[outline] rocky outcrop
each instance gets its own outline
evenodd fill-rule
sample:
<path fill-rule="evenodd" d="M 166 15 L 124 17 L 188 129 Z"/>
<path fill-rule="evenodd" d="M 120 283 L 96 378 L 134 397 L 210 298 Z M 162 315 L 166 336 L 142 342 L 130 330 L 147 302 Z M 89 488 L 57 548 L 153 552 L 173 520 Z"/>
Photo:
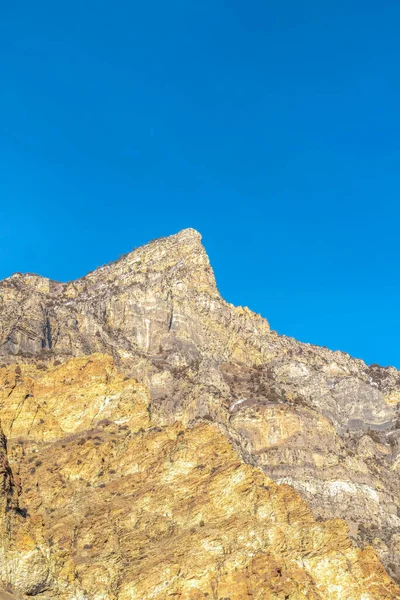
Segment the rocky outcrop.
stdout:
<path fill-rule="evenodd" d="M 58 385 L 56 394 L 41 403 L 47 370 L 68 369 L 70 357 L 84 357 L 100 351 L 112 357 L 122 375 L 143 383 L 149 391 L 148 412 L 154 427 L 169 428 L 178 423 L 184 431 L 200 419 L 214 424 L 240 453 L 247 464 L 262 469 L 271 480 L 293 486 L 309 504 L 316 518 L 346 518 L 352 539 L 362 548 L 372 544 L 391 576 L 400 581 L 400 487 L 398 474 L 400 462 L 400 433 L 398 415 L 400 396 L 400 373 L 395 369 L 370 366 L 343 353 L 300 343 L 271 331 L 266 321 L 246 308 L 235 307 L 222 300 L 198 232 L 187 229 L 172 237 L 157 240 L 76 281 L 64 284 L 33 275 L 17 274 L 0 283 L 0 360 L 7 375 L 0 396 L 0 417 L 11 449 L 19 438 L 33 444 L 52 444 L 63 437 L 89 430 L 100 418 L 109 419 L 100 402 L 92 399 L 83 411 L 81 385 L 76 364 L 63 389 Z M 128 419 L 122 402 L 120 419 Z M 65 415 L 63 405 L 71 407 Z"/>
<path fill-rule="evenodd" d="M 128 359 L 137 354 L 159 355 L 175 353 L 168 358 L 178 366 L 195 363 L 204 355 L 215 359 L 257 355 L 257 335 L 269 330 L 268 323 L 246 309 L 237 309 L 225 303 L 218 294 L 213 273 L 199 234 L 193 230 L 186 230 L 175 236 L 156 241 L 129 254 L 113 264 L 102 267 L 82 279 L 66 284 L 57 283 L 36 276 L 16 274 L 0 284 L 1 312 L 0 353 L 4 355 L 31 354 L 36 356 L 49 350 L 60 355 L 79 355 L 103 350 L 120 359 Z"/>
<path fill-rule="evenodd" d="M 0 585 L 4 586 L 4 590 L 0 590 L 0 598 L 13 598 L 7 591 L 11 586 L 20 584 L 24 591 L 34 593 L 41 590 L 42 586 L 32 585 L 26 582 L 27 576 L 26 569 L 32 569 L 29 579 L 40 577 L 40 585 L 47 577 L 47 570 L 44 564 L 38 566 L 38 553 L 36 548 L 32 548 L 28 556 L 24 556 L 21 544 L 21 534 L 27 514 L 26 510 L 20 508 L 19 499 L 21 488 L 19 477 L 15 477 L 10 465 L 6 437 L 0 428 L 0 562 Z"/>
<path fill-rule="evenodd" d="M 316 520 L 307 505 L 289 485 L 279 485 L 245 460 L 238 445 L 229 441 L 224 428 L 206 419 L 156 426 L 151 419 L 150 395 L 145 386 L 119 373 L 109 356 L 96 354 L 89 357 L 69 359 L 65 364 L 49 368 L 26 365 L 4 367 L 0 372 L 4 428 L 9 433 L 9 458 L 19 482 L 20 519 L 11 533 L 11 545 L 2 561 L 1 580 L 19 595 L 46 599 L 119 600 L 228 598 L 235 600 L 246 598 L 262 599 L 392 600 L 399 597 L 399 589 L 386 573 L 371 546 L 361 551 L 349 540 L 347 524 L 341 520 Z"/>

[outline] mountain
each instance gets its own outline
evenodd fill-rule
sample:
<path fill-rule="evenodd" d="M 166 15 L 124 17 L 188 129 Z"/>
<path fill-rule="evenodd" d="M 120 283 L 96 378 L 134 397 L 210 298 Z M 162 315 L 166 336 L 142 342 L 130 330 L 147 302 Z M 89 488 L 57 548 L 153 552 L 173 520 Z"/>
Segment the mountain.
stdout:
<path fill-rule="evenodd" d="M 0 390 L 2 507 L 0 579 L 8 593 L 47 600 L 180 598 L 185 599 L 361 599 L 399 598 L 400 562 L 400 427 L 398 416 L 400 397 L 400 372 L 367 364 L 344 353 L 301 343 L 271 331 L 267 321 L 246 308 L 232 306 L 221 298 L 199 232 L 189 229 L 139 248 L 73 282 L 61 283 L 31 274 L 16 274 L 0 283 Z"/>

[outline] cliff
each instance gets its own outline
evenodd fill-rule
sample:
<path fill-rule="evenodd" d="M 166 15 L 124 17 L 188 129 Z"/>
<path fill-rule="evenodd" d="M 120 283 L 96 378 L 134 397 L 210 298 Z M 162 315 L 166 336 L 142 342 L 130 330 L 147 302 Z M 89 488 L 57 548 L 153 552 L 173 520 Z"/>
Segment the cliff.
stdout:
<path fill-rule="evenodd" d="M 393 579 L 400 580 L 399 451 L 398 404 L 400 400 L 400 374 L 393 368 L 370 367 L 344 353 L 300 343 L 271 331 L 266 321 L 246 308 L 235 307 L 222 300 L 199 233 L 186 229 L 175 236 L 157 240 L 76 281 L 64 284 L 33 275 L 17 274 L 0 283 L 0 419 L 4 434 L 1 457 L 3 485 L 1 579 L 11 592 L 45 599 L 206 598 L 385 598 L 400 597 Z"/>

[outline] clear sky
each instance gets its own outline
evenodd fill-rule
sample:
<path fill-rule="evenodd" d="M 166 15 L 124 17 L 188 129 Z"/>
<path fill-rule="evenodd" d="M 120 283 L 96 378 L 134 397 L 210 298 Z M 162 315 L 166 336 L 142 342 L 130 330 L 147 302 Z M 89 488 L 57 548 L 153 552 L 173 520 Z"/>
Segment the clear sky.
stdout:
<path fill-rule="evenodd" d="M 394 0 L 325 0 L 287 1 L 157 0 L 57 0 L 0 0 L 0 279 L 16 271 L 35 272 L 61 281 L 75 278 L 149 240 L 192 226 L 201 232 L 223 296 L 232 303 L 246 305 L 268 318 L 274 329 L 302 340 L 343 350 L 371 362 L 400 367 L 399 263 L 400 187 L 400 3 Z"/>

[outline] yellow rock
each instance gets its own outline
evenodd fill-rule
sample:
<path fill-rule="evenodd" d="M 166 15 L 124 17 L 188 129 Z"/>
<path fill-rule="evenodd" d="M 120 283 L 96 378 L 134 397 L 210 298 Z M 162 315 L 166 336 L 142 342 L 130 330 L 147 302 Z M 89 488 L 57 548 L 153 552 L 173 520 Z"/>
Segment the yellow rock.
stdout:
<path fill-rule="evenodd" d="M 46 371 L 27 365 L 0 368 L 2 426 L 9 437 L 9 462 L 20 484 L 19 508 L 8 521 L 2 520 L 3 548 L 0 573 L 4 584 L 25 595 L 62 600 L 161 600 L 166 599 L 253 600 L 393 600 L 400 597 L 399 589 L 387 575 L 372 549 L 360 550 L 348 538 L 346 525 L 342 520 L 316 521 L 300 495 L 287 485 L 277 485 L 256 468 L 244 463 L 220 429 L 212 423 L 197 420 L 187 426 L 178 423 L 156 428 L 149 416 L 149 395 L 146 387 L 120 374 L 109 357 L 101 354 L 75 359 Z M 294 416 L 281 414 L 279 408 L 263 414 L 265 439 L 276 445 L 282 437 L 293 435 L 299 426 Z"/>

